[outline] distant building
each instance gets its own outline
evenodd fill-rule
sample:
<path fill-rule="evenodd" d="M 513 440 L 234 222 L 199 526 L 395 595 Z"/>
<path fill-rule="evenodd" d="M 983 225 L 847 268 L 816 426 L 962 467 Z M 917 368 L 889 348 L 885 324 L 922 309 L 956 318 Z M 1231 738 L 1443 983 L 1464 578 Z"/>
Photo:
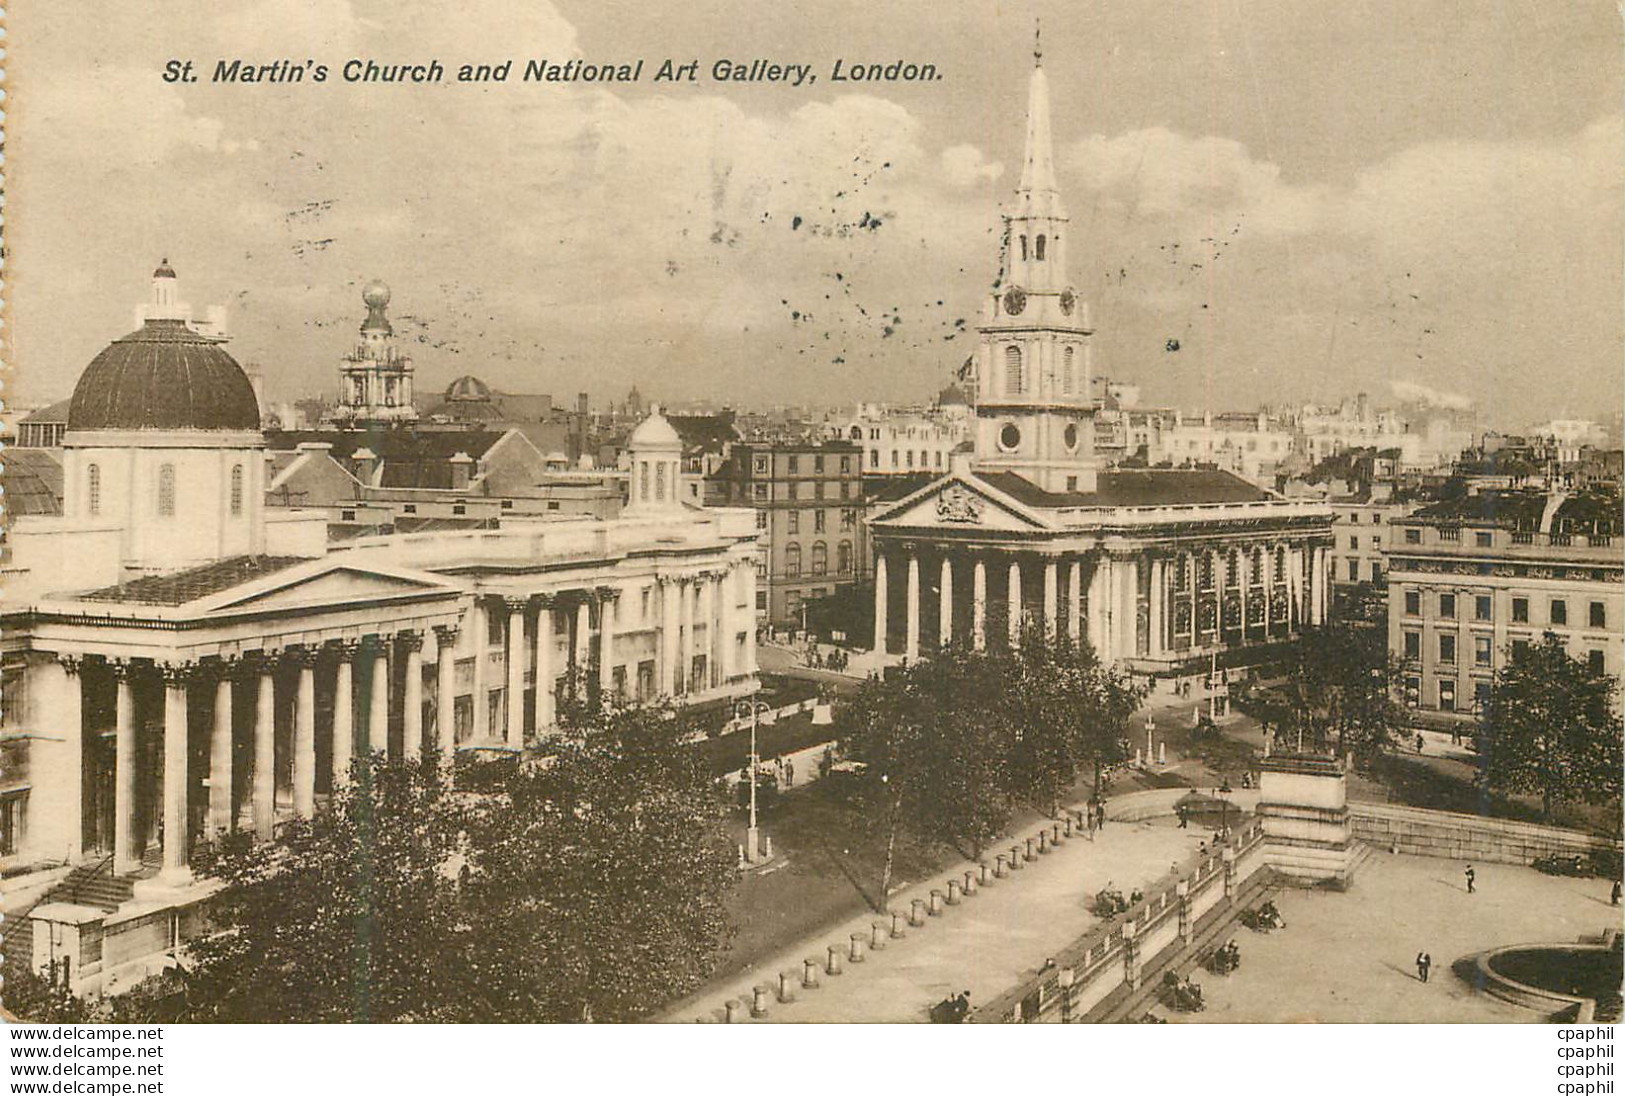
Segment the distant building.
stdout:
<path fill-rule="evenodd" d="M 364 287 L 362 297 L 367 309 L 356 344 L 340 363 L 340 397 L 331 412 L 334 423 L 343 426 L 386 426 L 415 422 L 418 416 L 414 401 L 414 372 L 411 358 L 399 349 L 386 313 L 391 296 L 389 287 L 381 281 L 373 280 Z"/>
<path fill-rule="evenodd" d="M 757 620 L 774 625 L 798 625 L 804 603 L 833 595 L 839 587 L 856 583 L 864 572 L 867 547 L 863 515 L 862 451 L 851 442 L 831 441 L 761 445 L 744 443 L 733 446 L 729 459 L 706 482 L 706 505 L 754 508 L 759 544 L 757 595 Z"/>
<path fill-rule="evenodd" d="M 17 422 L 15 446 L 25 448 L 60 448 L 66 429 L 70 400 L 61 400 L 27 415 Z"/>
<path fill-rule="evenodd" d="M 952 453 L 969 438 L 968 415 L 892 409 L 872 404 L 863 404 L 851 417 L 838 420 L 830 427 L 831 436 L 848 441 L 862 451 L 864 473 L 873 476 L 900 476 L 925 472 L 942 474 L 952 467 Z M 945 398 L 949 409 L 967 408 L 964 398 L 956 386 L 950 386 L 942 395 L 937 406 L 941 408 Z"/>
<path fill-rule="evenodd" d="M 1563 641 L 1570 654 L 1617 678 L 1622 669 L 1622 627 L 1625 623 L 1625 541 L 1621 537 L 1618 491 L 1571 496 L 1537 491 L 1492 490 L 1433 504 L 1387 523 L 1388 628 L 1390 651 L 1403 660 L 1405 700 L 1419 711 L 1461 717 L 1479 711 L 1510 651 L 1552 632 Z"/>
<path fill-rule="evenodd" d="M 1168 464 L 1177 467 L 1208 465 L 1230 472 L 1256 484 L 1272 484 L 1277 471 L 1293 450 L 1293 435 L 1290 429 L 1273 421 L 1265 412 L 1205 414 L 1200 420 L 1177 415 L 1172 424 L 1162 423 L 1154 438 L 1156 447 L 1148 452 L 1148 463 L 1153 466 Z M 1154 437 L 1148 428 L 1145 435 L 1150 442 Z"/>

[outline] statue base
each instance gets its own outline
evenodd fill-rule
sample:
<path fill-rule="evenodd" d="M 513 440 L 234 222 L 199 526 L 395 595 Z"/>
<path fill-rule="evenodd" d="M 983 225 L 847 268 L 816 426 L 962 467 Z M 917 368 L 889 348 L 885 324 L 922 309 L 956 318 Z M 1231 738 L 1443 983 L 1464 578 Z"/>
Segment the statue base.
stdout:
<path fill-rule="evenodd" d="M 1346 800 L 1346 778 L 1342 765 L 1334 758 L 1315 755 L 1276 754 L 1261 761 L 1260 798 L 1257 813 L 1264 826 L 1266 863 L 1280 873 L 1302 882 L 1346 889 L 1369 850 L 1352 837 L 1350 815 Z"/>

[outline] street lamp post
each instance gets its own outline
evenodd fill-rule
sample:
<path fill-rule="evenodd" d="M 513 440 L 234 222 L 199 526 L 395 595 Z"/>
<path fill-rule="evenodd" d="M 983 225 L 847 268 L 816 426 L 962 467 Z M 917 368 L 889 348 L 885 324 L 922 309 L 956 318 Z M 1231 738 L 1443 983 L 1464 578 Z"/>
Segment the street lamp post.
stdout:
<path fill-rule="evenodd" d="M 746 838 L 746 849 L 745 858 L 748 863 L 755 863 L 759 855 L 759 839 L 757 797 L 757 785 L 759 761 L 757 750 L 757 731 L 759 712 L 768 709 L 768 705 L 762 702 L 752 700 L 735 702 L 735 715 L 738 719 L 741 705 L 748 707 L 750 712 L 750 755 L 748 779 L 749 787 L 749 821 Z"/>

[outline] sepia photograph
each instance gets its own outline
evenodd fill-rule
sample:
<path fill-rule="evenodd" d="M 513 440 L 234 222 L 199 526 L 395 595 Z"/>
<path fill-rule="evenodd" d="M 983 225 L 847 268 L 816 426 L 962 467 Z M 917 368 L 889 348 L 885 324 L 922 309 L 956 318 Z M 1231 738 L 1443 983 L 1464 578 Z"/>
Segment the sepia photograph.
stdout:
<path fill-rule="evenodd" d="M 0 605 L 0 994 L 20 1092 L 19 1040 L 200 1025 L 361 1024 L 1180 1025 L 1161 1052 L 1221 1047 L 1209 1025 L 1547 1025 L 1538 1075 L 1564 1093 L 1609 1093 L 1622 984 L 1622 679 L 1625 668 L 1625 56 L 1617 6 L 1450 0 L 963 0 L 691 0 L 15 0 L 6 11 Z"/>

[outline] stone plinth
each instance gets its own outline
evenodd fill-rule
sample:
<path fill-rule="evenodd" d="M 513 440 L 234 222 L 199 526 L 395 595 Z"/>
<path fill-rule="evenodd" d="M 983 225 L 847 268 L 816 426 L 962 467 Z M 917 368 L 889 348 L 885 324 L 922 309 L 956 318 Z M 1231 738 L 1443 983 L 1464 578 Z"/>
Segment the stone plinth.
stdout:
<path fill-rule="evenodd" d="M 1261 761 L 1260 796 L 1257 813 L 1265 828 L 1265 862 L 1281 873 L 1308 882 L 1327 882 L 1346 889 L 1365 850 L 1352 836 L 1351 820 L 1346 798 L 1346 778 L 1341 764 L 1334 758 L 1309 755 L 1278 754 Z"/>

